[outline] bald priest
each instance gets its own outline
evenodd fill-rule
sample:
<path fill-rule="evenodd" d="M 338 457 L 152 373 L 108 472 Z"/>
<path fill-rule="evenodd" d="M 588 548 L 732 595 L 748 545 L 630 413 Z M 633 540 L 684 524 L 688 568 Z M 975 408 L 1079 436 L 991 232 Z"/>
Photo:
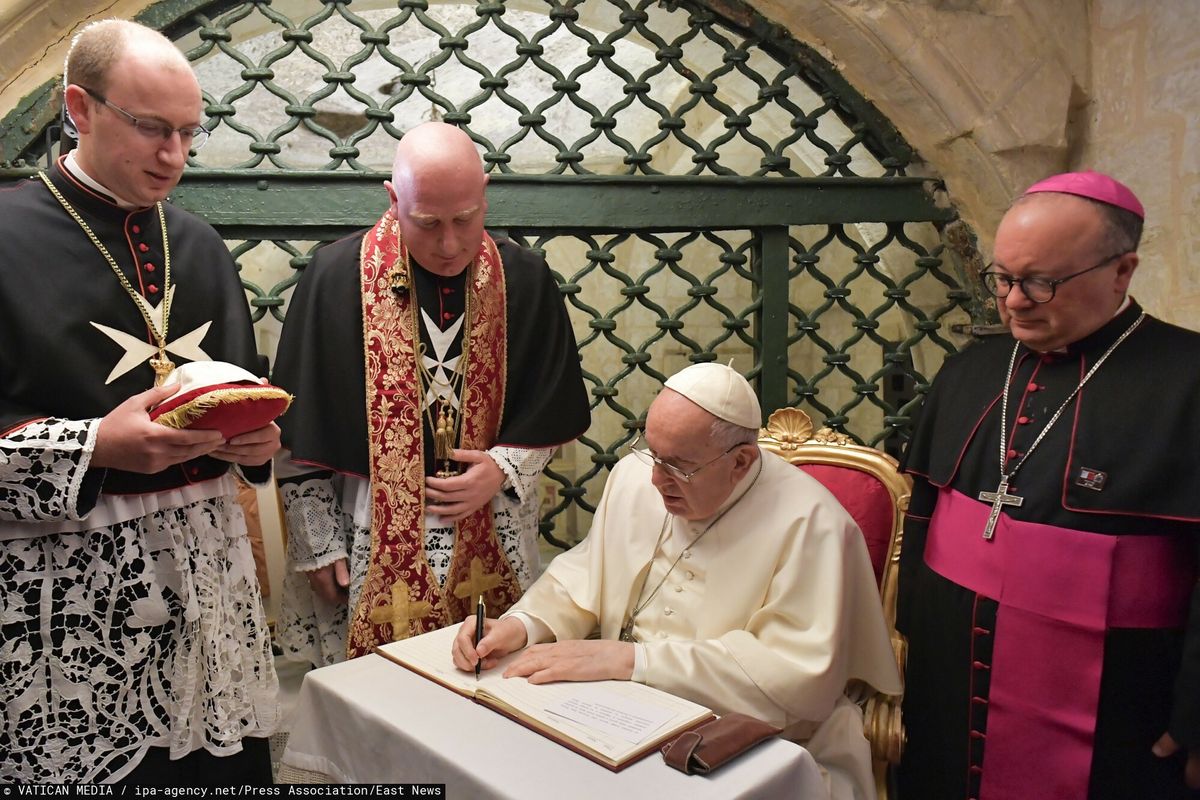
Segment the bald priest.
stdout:
<path fill-rule="evenodd" d="M 711 363 L 694 365 L 674 375 L 648 410 L 644 448 L 638 446 L 612 470 L 587 539 L 555 560 L 506 616 L 486 623 L 485 636 L 473 646 L 473 620 L 463 626 L 455 640 L 453 657 L 459 669 L 473 670 L 478 656 L 489 669 L 501 655 L 527 648 L 505 671 L 539 683 L 561 680 L 627 679 L 641 682 L 708 706 L 720 714 L 738 711 L 783 727 L 785 736 L 806 745 L 826 773 L 831 798 L 875 797 L 861 710 L 843 694 L 849 680 L 858 679 L 885 693 L 898 693 L 900 685 L 863 536 L 847 513 L 817 481 L 756 444 L 761 408 L 749 384 L 732 368 Z M 601 639 L 585 639 L 597 630 Z"/>

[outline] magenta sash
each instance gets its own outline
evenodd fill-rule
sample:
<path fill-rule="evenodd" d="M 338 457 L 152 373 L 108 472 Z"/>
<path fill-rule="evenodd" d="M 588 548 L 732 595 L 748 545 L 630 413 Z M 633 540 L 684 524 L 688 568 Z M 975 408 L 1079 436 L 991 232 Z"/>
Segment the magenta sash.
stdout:
<path fill-rule="evenodd" d="M 925 547 L 925 562 L 941 576 L 998 602 L 993 644 L 980 800 L 1054 800 L 1087 797 L 1106 632 L 1110 628 L 1162 628 L 1182 626 L 1187 617 L 1189 596 L 1195 580 L 1194 549 L 1181 537 L 1104 535 L 1011 519 L 1001 512 L 992 541 L 981 538 L 991 506 L 948 489 L 941 489 Z"/>

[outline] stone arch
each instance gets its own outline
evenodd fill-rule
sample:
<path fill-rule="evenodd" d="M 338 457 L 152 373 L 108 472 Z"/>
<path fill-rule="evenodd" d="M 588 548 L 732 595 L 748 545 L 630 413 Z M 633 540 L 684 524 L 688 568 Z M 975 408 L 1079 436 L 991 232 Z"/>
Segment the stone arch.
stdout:
<path fill-rule="evenodd" d="M 1088 38 L 1077 33 L 1088 30 L 1088 3 L 1082 0 L 1046 3 L 1035 0 L 961 0 L 954 3 L 815 0 L 750 0 L 756 9 L 820 51 L 894 123 L 933 171 L 945 180 L 962 215 L 986 244 L 1014 194 L 1046 175 L 1067 168 L 1079 144 L 1079 111 L 1087 101 Z"/>

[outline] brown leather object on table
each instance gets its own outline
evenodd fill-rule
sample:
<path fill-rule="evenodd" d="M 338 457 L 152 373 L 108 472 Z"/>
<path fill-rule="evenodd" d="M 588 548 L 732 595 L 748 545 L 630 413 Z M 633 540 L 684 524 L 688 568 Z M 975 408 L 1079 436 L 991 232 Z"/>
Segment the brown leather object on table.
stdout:
<path fill-rule="evenodd" d="M 708 774 L 760 743 L 780 733 L 780 729 L 758 719 L 741 713 L 731 713 L 682 733 L 662 746 L 661 750 L 665 761 L 668 765 L 687 774 Z"/>

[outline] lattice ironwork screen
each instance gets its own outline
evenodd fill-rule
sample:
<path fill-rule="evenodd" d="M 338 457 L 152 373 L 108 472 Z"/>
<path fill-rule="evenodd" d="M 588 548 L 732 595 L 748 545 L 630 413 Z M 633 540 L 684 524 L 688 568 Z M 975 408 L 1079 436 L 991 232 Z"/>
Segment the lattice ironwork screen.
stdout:
<path fill-rule="evenodd" d="M 500 2 L 261 0 L 240 3 L 167 0 L 140 17 L 173 37 L 191 58 L 205 94 L 214 135 L 194 158 L 174 200 L 208 218 L 226 236 L 241 268 L 263 351 L 272 354 L 291 290 L 316 246 L 373 222 L 388 202 L 381 187 L 397 138 L 416 123 L 437 118 L 463 126 L 474 139 L 491 174 L 489 226 L 546 252 L 568 302 L 593 403 L 593 425 L 581 442 L 566 448 L 548 471 L 543 534 L 560 547 L 582 537 L 609 466 L 617 461 L 666 375 L 692 361 L 728 359 L 757 383 L 766 410 L 797 404 L 818 420 L 871 445 L 896 450 L 906 436 L 912 408 L 945 355 L 963 342 L 951 330 L 979 315 L 980 299 L 964 282 L 963 261 L 976 257 L 950 202 L 936 181 L 910 176 L 914 156 L 899 134 L 819 56 L 735 0 L 660 2 L 656 0 L 536 0 Z M 11 133 L 28 108 L 12 112 L 0 130 L 12 153 Z M 36 135 L 19 151 L 25 160 L 43 155 Z M 2 177 L 28 172 L 15 161 Z"/>

